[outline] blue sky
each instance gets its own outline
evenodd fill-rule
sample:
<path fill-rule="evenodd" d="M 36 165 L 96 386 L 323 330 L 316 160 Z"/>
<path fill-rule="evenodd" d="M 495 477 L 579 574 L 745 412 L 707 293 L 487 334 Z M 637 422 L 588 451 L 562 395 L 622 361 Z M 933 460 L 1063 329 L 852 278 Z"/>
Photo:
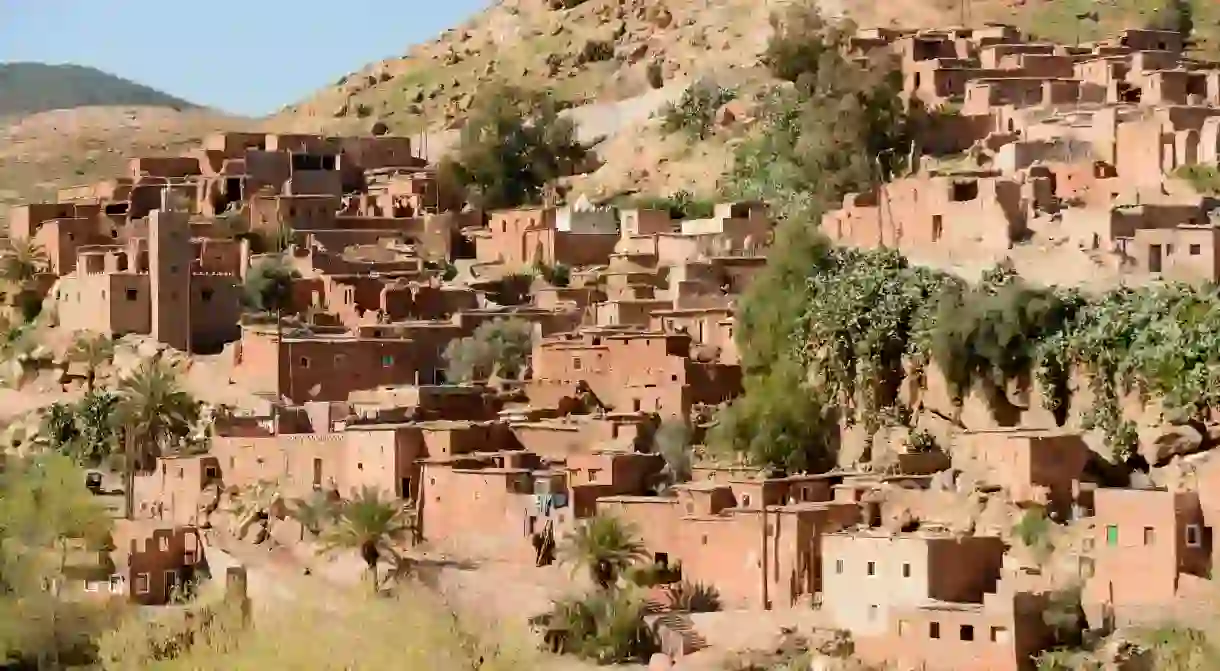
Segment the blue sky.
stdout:
<path fill-rule="evenodd" d="M 30 61 L 87 65 L 142 83 L 196 103 L 240 114 L 265 115 L 299 99 L 368 63 L 404 53 L 410 45 L 430 39 L 487 6 L 489 0 L 343 0 L 337 3 L 320 0 L 209 0 L 203 3 L 157 2 L 153 0 L 0 0 L 0 62 Z"/>

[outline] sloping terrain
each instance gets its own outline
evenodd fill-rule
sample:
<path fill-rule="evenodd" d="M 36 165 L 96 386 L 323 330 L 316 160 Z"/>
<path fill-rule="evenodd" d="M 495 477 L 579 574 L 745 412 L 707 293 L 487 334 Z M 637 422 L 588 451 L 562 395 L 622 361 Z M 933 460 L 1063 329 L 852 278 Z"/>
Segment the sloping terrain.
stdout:
<path fill-rule="evenodd" d="M 757 65 L 770 33 L 769 15 L 795 0 L 541 0 L 496 0 L 492 6 L 432 41 L 410 48 L 402 57 L 371 64 L 279 113 L 273 121 L 286 128 L 304 131 L 354 131 L 381 120 L 395 132 L 414 133 L 458 123 L 482 83 L 499 80 L 548 91 L 574 106 L 634 97 L 654 88 L 703 76 L 755 80 L 764 75 Z M 1220 5 L 1210 0 L 912 0 L 908 2 L 881 2 L 877 0 L 820 0 L 826 15 L 846 15 L 862 26 L 934 27 L 1000 21 L 1013 23 L 1034 35 L 1061 42 L 1096 39 L 1124 28 L 1179 22 L 1184 10 L 1202 56 L 1220 54 Z"/>
<path fill-rule="evenodd" d="M 370 64 L 265 121 L 267 130 L 314 132 L 366 132 L 378 120 L 397 133 L 428 133 L 427 154 L 434 158 L 453 142 L 453 133 L 481 86 L 497 79 L 550 92 L 573 107 L 583 135 L 607 138 L 598 149 L 604 163 L 600 171 L 575 181 L 579 191 L 605 197 L 626 191 L 713 190 L 728 163 L 733 136 L 725 133 L 697 145 L 666 136 L 647 118 L 695 79 L 709 76 L 726 85 L 759 85 L 768 79 L 758 62 L 770 33 L 769 14 L 796 0 L 506 0 L 495 0 L 489 8 L 430 42 L 411 47 L 403 57 Z M 211 131 L 256 127 L 264 124 L 189 108 L 190 104 L 102 73 L 83 81 L 109 81 L 111 87 L 82 85 L 73 99 L 40 81 L 37 68 L 51 68 L 41 81 L 75 81 L 89 68 L 12 64 L 0 66 L 0 111 L 73 107 L 92 102 L 125 105 L 45 112 L 0 126 L 0 212 L 15 201 L 46 197 L 55 188 L 112 175 L 130 155 L 175 150 Z M 869 0 L 820 0 L 827 15 L 847 15 L 861 25 L 930 27 L 1008 20 L 1039 36 L 1065 41 L 1093 39 L 1125 27 L 1164 21 L 1169 0 L 913 0 L 904 3 Z M 1199 54 L 1220 53 L 1220 4 L 1205 0 L 1188 0 Z M 137 99 L 101 98 L 98 89 Z M 8 89 L 20 83 L 30 89 L 13 96 Z M 1076 17 L 1096 12 L 1097 20 Z"/>
<path fill-rule="evenodd" d="M 93 106 L 153 106 L 187 109 L 198 107 L 192 103 L 140 84 L 90 67 L 68 64 L 57 65 L 28 62 L 0 63 L 0 117 L 25 115 L 54 110 Z"/>
<path fill-rule="evenodd" d="M 84 184 L 123 173 L 128 159 L 135 155 L 167 153 L 180 150 L 212 131 L 255 127 L 257 122 L 224 116 L 202 109 L 179 111 L 166 107 L 85 107 L 39 113 L 0 124 L 0 215 L 10 206 L 19 202 L 51 198 L 57 188 L 77 184 Z"/>

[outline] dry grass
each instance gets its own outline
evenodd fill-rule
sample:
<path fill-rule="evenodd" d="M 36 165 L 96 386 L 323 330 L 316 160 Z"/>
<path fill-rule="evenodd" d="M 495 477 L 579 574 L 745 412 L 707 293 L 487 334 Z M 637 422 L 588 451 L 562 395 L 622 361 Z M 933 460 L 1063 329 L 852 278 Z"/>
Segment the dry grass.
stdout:
<path fill-rule="evenodd" d="M 256 617 L 257 625 L 243 630 L 236 610 L 222 610 L 210 626 L 196 628 L 197 644 L 174 659 L 154 660 L 149 642 L 157 638 L 156 625 L 133 619 L 103 641 L 104 668 L 110 671 L 234 671 L 275 669 L 279 671 L 356 671 L 390 669 L 426 669 L 430 671 L 487 671 L 534 670 L 540 667 L 540 658 L 525 641 L 509 646 L 495 643 L 497 632 L 471 633 L 439 599 L 422 588 L 404 587 L 401 595 L 380 599 L 353 593 L 342 603 L 331 601 L 324 607 L 300 606 Z"/>

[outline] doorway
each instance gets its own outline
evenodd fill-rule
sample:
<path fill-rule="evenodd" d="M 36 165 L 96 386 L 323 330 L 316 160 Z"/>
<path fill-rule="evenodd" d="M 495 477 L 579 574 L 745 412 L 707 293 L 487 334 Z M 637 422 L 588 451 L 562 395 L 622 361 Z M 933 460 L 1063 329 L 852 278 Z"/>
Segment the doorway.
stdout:
<path fill-rule="evenodd" d="M 1149 273 L 1162 273 L 1162 245 L 1150 245 L 1149 247 L 1148 266 Z"/>

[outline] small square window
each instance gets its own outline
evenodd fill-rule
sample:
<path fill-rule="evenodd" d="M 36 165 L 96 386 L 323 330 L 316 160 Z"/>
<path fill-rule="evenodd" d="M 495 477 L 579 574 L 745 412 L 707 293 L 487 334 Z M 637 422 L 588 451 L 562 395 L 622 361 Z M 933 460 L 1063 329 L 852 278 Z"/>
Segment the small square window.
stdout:
<path fill-rule="evenodd" d="M 94 593 L 98 591 L 100 584 L 95 581 L 85 581 L 85 585 L 84 588 L 86 592 Z"/>
<path fill-rule="evenodd" d="M 990 628 L 990 639 L 992 642 L 1003 643 L 1007 643 L 1009 638 L 1008 633 L 1008 629 L 1005 627 L 996 626 Z"/>
<path fill-rule="evenodd" d="M 112 594 L 118 594 L 122 593 L 123 587 L 123 580 L 121 576 L 114 575 L 109 578 L 109 589 Z"/>
<path fill-rule="evenodd" d="M 903 620 L 897 620 L 897 635 L 901 636 L 906 634 L 908 623 Z"/>
<path fill-rule="evenodd" d="M 1094 547 L 1094 539 L 1090 537 L 1085 537 L 1087 538 L 1082 539 L 1082 550 L 1087 552 L 1088 551 L 1092 551 Z"/>
<path fill-rule="evenodd" d="M 300 367 L 305 368 L 309 368 L 310 365 L 310 361 L 308 357 L 299 357 L 299 363 Z"/>
<path fill-rule="evenodd" d="M 1186 525 L 1185 533 L 1186 539 L 1186 543 L 1188 547 L 1197 548 L 1201 546 L 1200 529 L 1199 525 L 1195 524 Z"/>
<path fill-rule="evenodd" d="M 835 570 L 836 574 L 842 574 L 844 570 L 844 563 L 842 559 L 835 560 Z"/>
<path fill-rule="evenodd" d="M 582 370 L 582 360 L 578 357 L 573 358 L 573 370 Z"/>
<path fill-rule="evenodd" d="M 867 564 L 867 575 L 872 576 L 876 575 L 876 565 L 874 561 L 868 561 Z"/>
<path fill-rule="evenodd" d="M 907 578 L 911 578 L 911 565 L 908 563 L 903 563 L 902 568 L 902 577 Z"/>
<path fill-rule="evenodd" d="M 1086 579 L 1093 577 L 1095 573 L 1094 561 L 1092 558 L 1082 557 L 1079 562 L 1079 578 Z"/>
<path fill-rule="evenodd" d="M 965 641 L 974 641 L 974 629 L 973 625 L 960 625 L 960 640 Z"/>
<path fill-rule="evenodd" d="M 133 301 L 137 300 L 138 292 L 136 289 L 127 289 L 125 293 L 126 300 Z"/>
<path fill-rule="evenodd" d="M 1151 546 L 1155 544 L 1155 529 L 1152 527 L 1143 527 L 1143 544 L 1146 546 Z"/>
<path fill-rule="evenodd" d="M 929 622 L 929 638 L 936 639 L 940 638 L 940 622 Z"/>
<path fill-rule="evenodd" d="M 382 357 L 382 366 L 386 368 L 391 368 L 394 364 L 394 360 L 393 356 L 387 355 Z"/>
<path fill-rule="evenodd" d="M 1189 244 L 1189 255 L 1196 256 L 1201 254 L 1201 245 L 1197 244 Z"/>
<path fill-rule="evenodd" d="M 210 302 L 214 294 L 213 290 L 209 288 L 206 288 L 201 291 L 201 298 L 203 302 Z"/>
<path fill-rule="evenodd" d="M 136 582 L 136 590 L 137 594 L 147 594 L 151 591 L 150 584 L 150 573 L 141 573 L 137 575 Z"/>

